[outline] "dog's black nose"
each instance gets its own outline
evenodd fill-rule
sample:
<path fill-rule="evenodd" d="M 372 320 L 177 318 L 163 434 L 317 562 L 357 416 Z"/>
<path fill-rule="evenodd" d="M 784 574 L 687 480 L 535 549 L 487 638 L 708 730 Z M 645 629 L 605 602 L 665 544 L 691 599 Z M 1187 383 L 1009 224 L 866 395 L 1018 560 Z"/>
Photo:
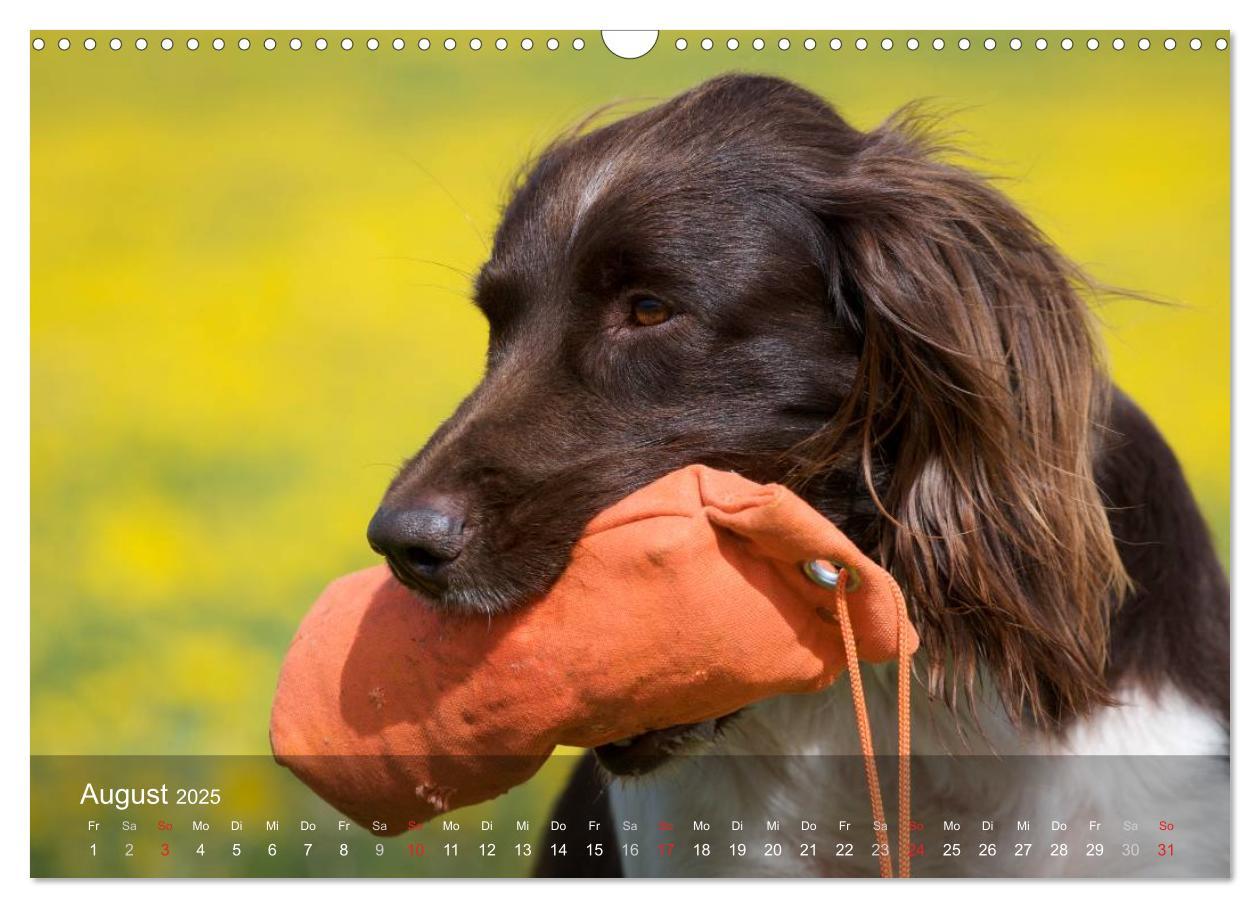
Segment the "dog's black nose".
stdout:
<path fill-rule="evenodd" d="M 380 507 L 369 524 L 367 535 L 370 546 L 385 558 L 400 581 L 424 592 L 440 592 L 445 586 L 443 569 L 458 557 L 463 548 L 465 539 L 465 523 L 463 511 L 453 500 L 444 496 L 421 502 L 413 507 L 401 509 Z"/>

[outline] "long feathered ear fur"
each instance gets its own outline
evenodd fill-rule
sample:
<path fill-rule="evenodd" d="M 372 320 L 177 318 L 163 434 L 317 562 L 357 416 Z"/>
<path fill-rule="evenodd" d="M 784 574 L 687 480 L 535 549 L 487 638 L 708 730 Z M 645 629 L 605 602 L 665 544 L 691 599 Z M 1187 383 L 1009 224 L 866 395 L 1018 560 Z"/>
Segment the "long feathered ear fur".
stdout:
<path fill-rule="evenodd" d="M 981 665 L 1013 716 L 1050 728 L 1110 700 L 1105 680 L 1108 616 L 1128 584 L 1092 474 L 1093 458 L 1109 385 L 1098 357 L 1091 316 L 1080 294 L 1086 280 L 1006 197 L 966 170 L 940 161 L 911 119 L 902 118 L 864 135 L 849 131 L 829 173 L 816 178 L 811 204 L 830 234 L 832 293 L 863 339 L 856 381 L 847 408 L 817 441 L 817 468 L 859 467 L 879 512 L 878 552 L 905 587 L 928 660 L 929 689 L 957 706 L 960 692 L 974 704 L 974 687 Z"/>

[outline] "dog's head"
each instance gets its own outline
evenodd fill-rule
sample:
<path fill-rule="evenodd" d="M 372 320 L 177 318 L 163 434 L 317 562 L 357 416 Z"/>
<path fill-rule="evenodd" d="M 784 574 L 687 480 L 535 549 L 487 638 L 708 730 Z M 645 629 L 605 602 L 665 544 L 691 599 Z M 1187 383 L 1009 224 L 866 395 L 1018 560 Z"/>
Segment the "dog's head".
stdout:
<path fill-rule="evenodd" d="M 907 118 L 866 133 L 850 127 L 820 98 L 787 82 L 760 77 L 728 75 L 619 122 L 566 136 L 541 156 L 512 196 L 476 285 L 476 302 L 491 325 L 485 379 L 392 482 L 368 534 L 400 579 L 449 608 L 488 611 L 511 608 L 545 591 L 562 571 L 581 529 L 599 510 L 659 476 L 692 462 L 733 469 L 757 481 L 787 481 L 892 569 L 905 588 L 929 659 L 929 685 L 953 702 L 984 662 L 1012 711 L 1052 723 L 1103 701 L 1107 603 L 1124 579 L 1091 472 L 1096 417 L 1106 388 L 1074 271 L 1011 203 L 974 175 L 936 159 Z"/>

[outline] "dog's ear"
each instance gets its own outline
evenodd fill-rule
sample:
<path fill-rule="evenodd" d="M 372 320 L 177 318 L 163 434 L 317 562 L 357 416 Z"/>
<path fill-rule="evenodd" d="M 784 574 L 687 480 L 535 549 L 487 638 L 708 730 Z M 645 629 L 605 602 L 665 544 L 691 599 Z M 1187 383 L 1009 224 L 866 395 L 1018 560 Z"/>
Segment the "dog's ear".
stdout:
<path fill-rule="evenodd" d="M 929 688 L 956 705 L 960 687 L 970 701 L 981 667 L 1013 715 L 1050 727 L 1108 701 L 1106 666 L 1108 616 L 1128 583 L 1091 470 L 1108 383 L 1097 356 L 1091 315 L 1081 297 L 1082 276 L 1005 196 L 965 169 L 940 161 L 910 123 L 895 121 L 851 143 L 814 182 L 812 205 L 829 233 L 827 270 L 836 304 L 861 337 L 860 362 L 848 406 L 820 440 L 830 467 L 842 462 L 860 468 L 880 513 L 879 553 L 906 588 L 929 662 Z"/>

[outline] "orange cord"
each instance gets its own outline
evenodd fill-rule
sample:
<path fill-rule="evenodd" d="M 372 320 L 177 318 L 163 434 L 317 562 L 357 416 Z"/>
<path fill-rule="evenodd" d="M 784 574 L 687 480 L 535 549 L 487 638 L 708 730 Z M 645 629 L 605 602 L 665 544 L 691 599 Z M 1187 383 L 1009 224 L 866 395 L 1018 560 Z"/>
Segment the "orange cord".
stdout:
<path fill-rule="evenodd" d="M 879 779 L 857 655 L 857 650 L 846 598 L 847 574 L 842 568 L 836 586 L 837 613 L 844 644 L 857 728 L 863 756 L 878 849 L 881 877 L 893 877 L 893 871 Z M 908 649 L 908 621 L 904 601 L 897 590 L 900 611 L 898 620 L 898 877 L 910 877 L 910 661 Z"/>

